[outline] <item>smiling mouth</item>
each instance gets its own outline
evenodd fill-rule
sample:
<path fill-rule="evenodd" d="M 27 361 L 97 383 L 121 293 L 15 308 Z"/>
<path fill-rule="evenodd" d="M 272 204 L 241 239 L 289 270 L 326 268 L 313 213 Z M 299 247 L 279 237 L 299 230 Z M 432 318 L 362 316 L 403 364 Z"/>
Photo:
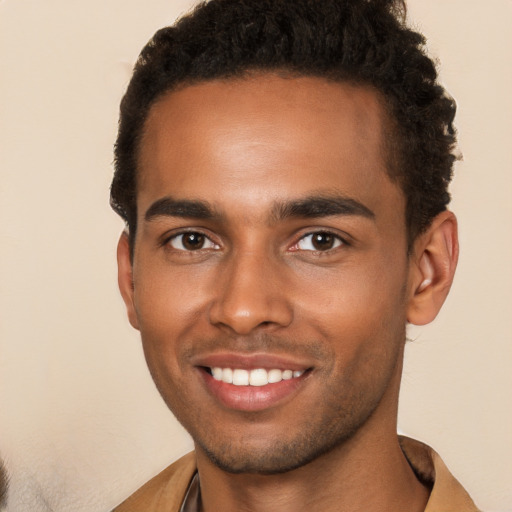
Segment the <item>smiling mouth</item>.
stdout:
<path fill-rule="evenodd" d="M 249 370 L 237 368 L 205 367 L 205 370 L 212 376 L 214 380 L 237 386 L 249 386 L 260 387 L 288 380 L 297 379 L 301 377 L 308 370 L 274 369 L 270 369 L 258 368 Z"/>

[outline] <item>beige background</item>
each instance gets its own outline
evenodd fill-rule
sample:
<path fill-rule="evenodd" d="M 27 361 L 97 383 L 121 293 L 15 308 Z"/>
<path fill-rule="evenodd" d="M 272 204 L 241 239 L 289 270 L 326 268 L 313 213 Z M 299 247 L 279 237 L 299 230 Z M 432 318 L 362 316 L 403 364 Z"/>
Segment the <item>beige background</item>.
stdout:
<path fill-rule="evenodd" d="M 156 29 L 168 23 L 190 6 L 189 0 L 4 0 L 0 2 L 0 244 L 0 448 L 11 475 L 10 512 L 104 512 L 191 446 L 164 406 L 148 375 L 136 333 L 129 328 L 116 286 L 115 243 L 123 225 L 108 208 L 108 192 L 119 101 L 138 51 Z M 400 413 L 400 430 L 431 443 L 485 510 L 512 510 L 512 172 L 512 69 L 512 1 L 442 0 L 410 0 L 410 17 L 429 37 L 431 52 L 443 61 L 443 81 L 459 103 L 458 125 L 464 161 L 457 166 L 453 208 L 459 215 L 462 253 L 454 288 L 443 312 L 433 325 L 410 333 L 416 341 L 408 346 Z"/>

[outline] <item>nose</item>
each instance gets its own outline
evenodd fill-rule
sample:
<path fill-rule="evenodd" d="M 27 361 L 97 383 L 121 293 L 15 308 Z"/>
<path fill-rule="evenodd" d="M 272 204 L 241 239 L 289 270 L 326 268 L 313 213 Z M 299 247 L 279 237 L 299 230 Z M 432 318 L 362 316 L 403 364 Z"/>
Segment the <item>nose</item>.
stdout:
<path fill-rule="evenodd" d="M 268 331 L 274 331 L 291 323 L 293 318 L 293 311 L 287 297 L 289 290 L 284 281 L 283 270 L 277 262 L 273 261 L 271 257 L 253 252 L 247 252 L 232 257 L 225 265 L 217 282 L 217 291 L 210 309 L 210 322 L 218 327 L 238 335 L 246 335 L 257 329 L 264 329 Z"/>

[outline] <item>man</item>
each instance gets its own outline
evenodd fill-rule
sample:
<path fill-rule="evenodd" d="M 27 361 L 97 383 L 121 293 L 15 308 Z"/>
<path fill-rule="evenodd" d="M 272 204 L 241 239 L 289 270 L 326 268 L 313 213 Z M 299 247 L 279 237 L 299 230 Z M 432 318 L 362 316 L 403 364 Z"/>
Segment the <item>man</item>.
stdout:
<path fill-rule="evenodd" d="M 166 469 L 119 506 L 116 511 L 292 511 L 475 511 L 474 503 L 431 448 L 395 433 L 406 324 L 426 324 L 435 318 L 451 287 L 458 254 L 456 218 L 447 208 L 453 161 L 455 105 L 436 81 L 436 69 L 423 50 L 423 38 L 404 25 L 405 6 L 398 0 L 211 0 L 171 27 L 160 30 L 143 50 L 122 103 L 111 204 L 128 224 L 118 246 L 119 282 L 131 324 L 140 331 L 147 363 L 163 399 L 194 439 L 195 451 Z"/>

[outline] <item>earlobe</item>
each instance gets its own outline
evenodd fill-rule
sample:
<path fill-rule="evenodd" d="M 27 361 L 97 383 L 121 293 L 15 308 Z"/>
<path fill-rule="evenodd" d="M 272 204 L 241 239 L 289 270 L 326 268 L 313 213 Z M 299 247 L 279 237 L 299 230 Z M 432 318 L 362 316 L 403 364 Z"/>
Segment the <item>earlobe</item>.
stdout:
<path fill-rule="evenodd" d="M 435 319 L 446 298 L 452 284 L 458 258 L 457 220 L 452 212 L 444 211 L 436 217 L 426 232 L 418 237 L 415 243 L 410 273 L 410 280 L 411 288 L 407 314 L 408 322 L 417 325 L 424 325 Z"/>
<path fill-rule="evenodd" d="M 118 243 L 117 250 L 118 276 L 118 281 L 119 289 L 126 306 L 128 316 L 130 323 L 135 329 L 139 329 L 137 317 L 134 302 L 133 270 L 130 252 L 130 247 L 128 235 L 125 231 L 121 235 Z"/>

